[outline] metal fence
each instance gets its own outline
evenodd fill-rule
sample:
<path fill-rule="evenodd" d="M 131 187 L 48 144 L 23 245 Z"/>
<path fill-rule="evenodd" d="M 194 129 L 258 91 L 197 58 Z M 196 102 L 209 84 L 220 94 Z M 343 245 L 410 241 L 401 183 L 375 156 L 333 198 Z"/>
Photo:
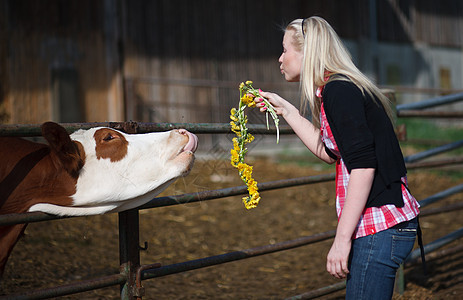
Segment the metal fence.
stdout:
<path fill-rule="evenodd" d="M 303 246 L 333 238 L 336 231 L 330 231 L 286 241 L 254 248 L 241 250 L 174 264 L 162 266 L 157 263 L 144 265 L 140 265 L 139 223 L 139 210 L 203 201 L 208 201 L 247 193 L 246 185 L 228 188 L 156 198 L 139 208 L 119 213 L 119 235 L 120 273 L 50 288 L 29 291 L 12 295 L 0 296 L 0 299 L 41 299 L 57 297 L 105 287 L 121 285 L 121 299 L 141 299 L 144 295 L 143 280 L 154 278 L 258 256 Z M 178 128 L 184 128 L 194 133 L 205 133 L 224 134 L 229 133 L 229 124 L 194 124 L 164 123 L 160 124 L 127 122 L 129 123 L 112 122 L 106 123 L 62 124 L 69 132 L 97 126 L 106 126 L 132 133 L 139 133 L 168 130 Z M 463 158 L 444 159 L 420 161 L 438 154 L 458 148 L 463 146 L 463 140 L 430 150 L 422 152 L 406 158 L 408 169 L 420 168 L 439 167 L 463 162 Z M 313 184 L 334 180 L 335 174 L 327 174 L 260 183 L 258 186 L 261 191 Z M 0 226 L 44 221 L 64 218 L 37 212 L 29 213 L 4 215 L 0 215 Z M 424 246 L 426 254 L 434 251 L 438 255 L 446 255 L 450 252 L 463 250 L 461 246 L 436 252 L 441 247 L 463 236 L 463 228 Z M 0 136 L 40 136 L 39 126 L 29 125 L 2 125 L 0 129 Z M 463 191 L 463 183 L 419 201 L 422 208 Z M 295 296 L 290 299 L 311 299 L 340 290 L 345 287 L 345 282 L 326 287 L 300 295 Z M 463 202 L 450 206 L 425 210 L 420 214 L 424 217 L 430 215 L 463 209 Z M 275 134 L 275 130 L 266 131 L 265 126 L 251 125 L 249 127 L 252 132 L 264 134 Z M 406 261 L 406 266 L 416 262 L 418 254 L 415 250 Z M 288 126 L 279 129 L 281 134 L 291 134 L 292 130 Z M 398 272 L 402 275 L 399 286 L 403 292 L 403 272 Z M 404 108 L 399 106 L 399 116 Z"/>

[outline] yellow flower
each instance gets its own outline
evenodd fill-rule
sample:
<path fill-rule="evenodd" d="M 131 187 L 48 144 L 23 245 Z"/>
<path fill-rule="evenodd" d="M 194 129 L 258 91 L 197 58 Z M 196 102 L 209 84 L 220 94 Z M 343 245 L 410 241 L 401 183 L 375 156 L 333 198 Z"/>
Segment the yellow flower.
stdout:
<path fill-rule="evenodd" d="M 254 97 L 250 94 L 246 94 L 241 97 L 241 102 L 242 102 L 250 107 L 252 106 L 250 105 L 254 105 L 255 107 Z"/>
<path fill-rule="evenodd" d="M 257 183 L 254 179 L 251 179 L 248 183 L 248 188 L 249 194 L 253 195 L 254 194 L 258 192 Z"/>
<path fill-rule="evenodd" d="M 239 172 L 242 177 L 244 177 L 244 175 L 246 172 L 248 168 L 248 165 L 244 163 L 240 162 L 237 167 Z"/>
<path fill-rule="evenodd" d="M 254 100 L 250 100 L 252 101 L 248 102 L 248 107 L 256 107 L 256 102 L 255 104 Z"/>
<path fill-rule="evenodd" d="M 248 196 L 243 197 L 243 202 L 246 208 L 249 209 L 256 207 L 261 198 L 258 191 L 257 182 L 252 177 L 253 167 L 244 162 L 245 155 L 247 151 L 245 145 L 255 140 L 254 136 L 249 133 L 246 127 L 248 120 L 248 118 L 244 112 L 246 107 L 255 107 L 256 105 L 254 99 L 257 97 L 261 97 L 258 90 L 252 87 L 252 81 L 246 81 L 239 84 L 240 96 L 240 100 L 238 109 L 234 108 L 230 109 L 231 131 L 235 133 L 237 137 L 233 138 L 233 147 L 230 151 L 231 156 L 230 161 L 232 166 L 238 169 L 240 177 L 247 186 Z M 265 98 L 263 101 L 268 113 L 270 113 L 275 123 L 277 130 L 277 144 L 279 139 L 279 133 L 278 126 L 279 120 L 273 107 Z"/>
<path fill-rule="evenodd" d="M 231 162 L 232 166 L 237 167 L 238 161 L 239 163 L 239 158 L 238 151 L 234 150 L 236 149 L 231 149 Z"/>
<path fill-rule="evenodd" d="M 238 131 L 239 133 L 240 129 L 240 125 L 239 127 L 235 122 L 231 121 L 230 123 L 232 131 Z"/>
<path fill-rule="evenodd" d="M 257 205 L 259 202 L 261 198 L 258 193 L 255 193 L 255 194 L 245 197 L 242 198 L 244 204 L 246 209 L 251 209 L 257 207 Z"/>
<path fill-rule="evenodd" d="M 249 185 L 252 181 L 254 181 L 251 176 L 252 176 L 252 166 L 247 165 L 249 164 L 238 163 L 238 169 L 242 179 Z"/>
<path fill-rule="evenodd" d="M 252 137 L 252 135 L 248 133 L 247 137 L 245 141 L 246 143 L 250 143 L 255 139 L 253 135 Z"/>

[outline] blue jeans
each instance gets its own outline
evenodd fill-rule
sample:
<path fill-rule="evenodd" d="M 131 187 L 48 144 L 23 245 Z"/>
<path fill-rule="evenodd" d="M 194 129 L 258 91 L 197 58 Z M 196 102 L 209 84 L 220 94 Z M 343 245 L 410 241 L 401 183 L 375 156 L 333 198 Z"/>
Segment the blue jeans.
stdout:
<path fill-rule="evenodd" d="M 417 233 L 418 222 L 416 218 L 407 222 L 401 223 L 389 229 L 367 236 L 353 240 L 349 261 L 349 273 L 347 277 L 346 295 L 346 299 L 353 299 L 357 300 L 364 299 L 392 299 L 396 272 L 399 266 L 410 253 L 414 245 Z"/>

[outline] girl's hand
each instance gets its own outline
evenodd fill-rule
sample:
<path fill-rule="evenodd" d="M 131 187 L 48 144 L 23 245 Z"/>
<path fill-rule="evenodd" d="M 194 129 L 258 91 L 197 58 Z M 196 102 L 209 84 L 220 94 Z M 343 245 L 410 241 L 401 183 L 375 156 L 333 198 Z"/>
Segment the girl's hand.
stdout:
<path fill-rule="evenodd" d="M 348 267 L 348 260 L 351 247 L 351 239 L 342 242 L 335 238 L 335 239 L 327 257 L 327 270 L 330 274 L 336 278 L 341 279 L 345 279 L 349 272 Z"/>
<path fill-rule="evenodd" d="M 313 154 L 322 160 L 330 164 L 336 161 L 329 156 L 325 150 L 325 147 L 320 136 L 320 129 L 315 127 L 308 119 L 301 115 L 298 109 L 288 101 L 276 94 L 259 90 L 259 94 L 261 97 L 257 96 L 254 100 L 257 108 L 258 106 L 262 112 L 266 112 L 265 105 L 263 102 L 262 97 L 271 104 L 274 110 L 277 115 L 282 115 L 287 123 L 292 128 L 294 132 Z"/>
<path fill-rule="evenodd" d="M 264 92 L 260 90 L 259 89 L 259 94 L 270 102 L 274 108 L 276 113 L 279 115 L 281 115 L 286 118 L 287 115 L 291 112 L 295 110 L 298 112 L 296 108 L 290 103 L 286 100 L 278 95 L 274 93 L 268 92 Z M 261 112 L 265 112 L 267 110 L 264 106 L 263 100 L 260 96 L 255 98 L 256 106 L 259 107 Z"/>

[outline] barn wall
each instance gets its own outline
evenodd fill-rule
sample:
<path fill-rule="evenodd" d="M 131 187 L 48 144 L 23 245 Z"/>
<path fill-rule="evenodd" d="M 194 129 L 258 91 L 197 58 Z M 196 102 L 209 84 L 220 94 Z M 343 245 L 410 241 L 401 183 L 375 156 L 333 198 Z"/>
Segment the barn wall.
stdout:
<path fill-rule="evenodd" d="M 252 80 L 262 89 L 275 91 L 297 103 L 299 98 L 297 85 L 285 83 L 278 70 L 282 34 L 280 27 L 295 18 L 316 15 L 322 16 L 330 22 L 352 51 L 356 64 L 380 84 L 412 85 L 417 87 L 462 89 L 463 3 L 456 0 L 386 0 L 382 1 L 360 0 L 341 1 L 335 0 L 314 1 L 292 0 L 243 0 L 229 1 L 141 0 L 137 1 L 87 0 L 82 1 L 64 0 L 5 0 L 0 3 L 0 121 L 11 123 L 39 123 L 47 120 L 91 122 L 129 120 L 163 122 L 227 122 L 229 109 L 237 103 L 237 85 L 243 80 Z M 412 97 L 403 101 L 417 101 Z"/>
<path fill-rule="evenodd" d="M 341 15 L 341 8 L 357 17 L 364 9 L 366 1 L 355 1 L 359 6 L 346 5 L 344 1 L 339 1 L 340 7 L 336 8 L 319 1 L 249 1 L 245 0 L 229 1 L 212 1 L 206 0 L 192 1 L 169 0 L 171 1 L 138 1 L 125 6 L 124 27 L 126 31 L 124 38 L 125 59 L 124 70 L 125 77 L 131 85 L 128 90 L 127 104 L 129 108 L 127 118 L 141 121 L 162 122 L 228 122 L 230 108 L 238 104 L 238 86 L 241 81 L 253 80 L 256 86 L 263 89 L 277 91 L 295 103 L 299 101 L 298 86 L 286 84 L 279 71 L 278 57 L 281 53 L 282 27 L 293 19 L 302 16 L 307 16 L 317 11 L 327 11 L 327 18 L 334 20 Z M 358 35 L 359 22 L 349 22 L 349 26 L 343 27 L 343 32 L 352 37 Z"/>
<path fill-rule="evenodd" d="M 18 1 L 2 1 L 1 21 L 5 26 L 1 32 L 2 46 L 1 68 L 2 84 L 2 106 L 6 108 L 6 116 L 3 120 L 12 123 L 39 123 L 49 120 L 64 122 L 76 122 L 118 120 L 123 120 L 123 101 L 120 84 L 118 66 L 117 50 L 114 34 L 116 29 L 110 27 L 117 25 L 118 17 L 108 4 L 113 1 L 60 1 L 52 0 L 42 1 L 20 0 Z"/>
<path fill-rule="evenodd" d="M 405 85 L 420 88 L 446 88 L 441 82 L 441 68 L 449 74 L 450 89 L 462 89 L 462 36 L 461 27 L 463 8 L 460 2 L 445 0 L 439 6 L 433 1 L 394 0 L 380 1 L 248 1 L 244 0 L 223 2 L 202 0 L 193 2 L 175 1 L 139 1 L 126 6 L 124 27 L 127 31 L 124 41 L 126 52 L 125 75 L 130 82 L 127 117 L 131 119 L 158 122 L 227 122 L 229 108 L 237 104 L 237 86 L 241 81 L 252 79 L 258 87 L 275 91 L 297 103 L 299 99 L 297 86 L 285 83 L 279 73 L 277 60 L 281 52 L 282 33 L 279 27 L 300 16 L 321 15 L 329 21 L 348 45 L 358 66 L 381 85 Z M 408 94 L 400 93 L 399 100 L 405 102 L 418 101 L 435 94 Z M 203 80 L 201 88 L 197 86 L 197 80 Z M 447 64 L 449 59 L 455 61 L 454 65 Z M 225 87 L 216 87 L 220 83 Z"/>

